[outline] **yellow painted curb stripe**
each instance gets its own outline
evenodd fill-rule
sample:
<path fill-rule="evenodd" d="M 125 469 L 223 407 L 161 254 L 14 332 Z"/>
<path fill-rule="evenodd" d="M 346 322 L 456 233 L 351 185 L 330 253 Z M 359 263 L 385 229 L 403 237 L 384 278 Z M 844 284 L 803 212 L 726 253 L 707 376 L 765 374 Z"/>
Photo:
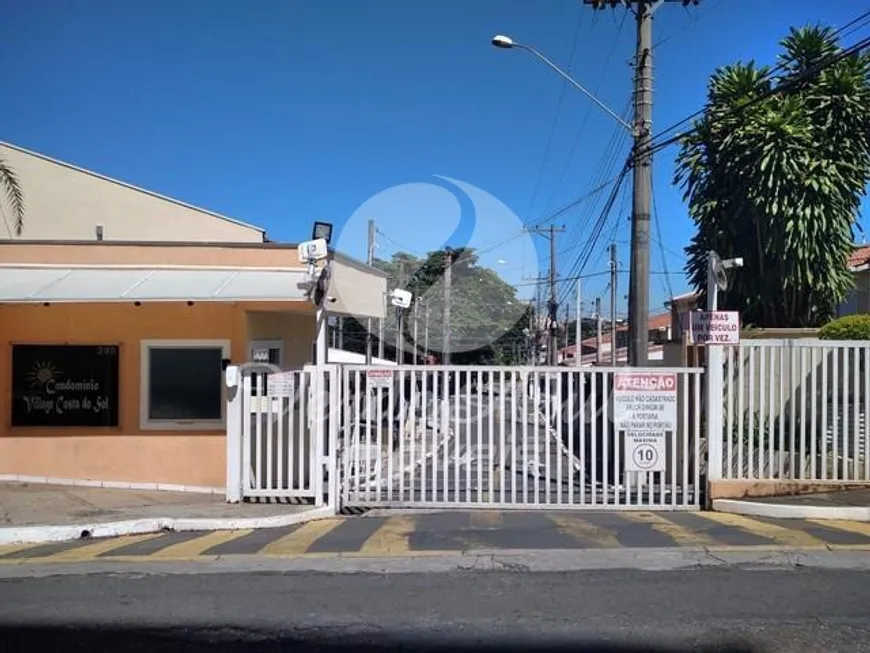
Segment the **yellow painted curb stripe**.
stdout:
<path fill-rule="evenodd" d="M 652 512 L 627 512 L 619 516 L 631 522 L 648 524 L 656 531 L 663 534 L 671 539 L 680 547 L 701 547 L 714 546 L 718 544 L 717 540 L 700 531 L 696 531 L 680 525 Z"/>
<path fill-rule="evenodd" d="M 813 519 L 808 521 L 818 525 L 848 532 L 870 538 L 870 523 L 845 520 L 831 520 Z"/>
<path fill-rule="evenodd" d="M 828 544 L 824 541 L 798 529 L 790 529 L 753 519 L 740 515 L 728 513 L 706 512 L 696 512 L 696 516 L 727 526 L 734 527 L 770 540 L 780 545 L 798 548 L 827 548 Z"/>
<path fill-rule="evenodd" d="M 293 532 L 270 543 L 258 552 L 265 555 L 298 555 L 303 554 L 319 539 L 344 522 L 342 518 L 330 518 L 306 523 Z"/>
<path fill-rule="evenodd" d="M 52 555 L 38 558 L 47 562 L 64 561 L 75 561 L 88 560 L 128 545 L 146 541 L 162 536 L 162 533 L 150 533 L 139 535 L 131 535 L 101 539 L 90 544 L 62 551 Z"/>
<path fill-rule="evenodd" d="M 242 537 L 252 532 L 252 528 L 233 531 L 217 531 L 208 533 L 200 537 L 190 540 L 170 545 L 160 550 L 153 553 L 150 557 L 163 559 L 170 558 L 183 558 L 200 556 L 206 551 L 213 547 Z"/>
<path fill-rule="evenodd" d="M 552 514 L 547 517 L 554 522 L 560 532 L 584 544 L 591 543 L 600 548 L 623 548 L 623 546 L 612 532 L 604 528 L 592 524 L 584 519 L 572 515 L 558 514 Z"/>
<path fill-rule="evenodd" d="M 43 545 L 39 543 L 28 543 L 24 544 L 5 545 L 0 546 L 0 556 L 6 556 L 14 554 L 18 552 L 37 547 Z M 1 557 L 0 562 L 4 561 Z"/>
<path fill-rule="evenodd" d="M 410 535 L 415 531 L 415 520 L 409 516 L 396 516 L 386 519 L 383 525 L 365 540 L 359 550 L 360 554 L 369 556 L 392 555 L 406 555 L 410 550 Z"/>

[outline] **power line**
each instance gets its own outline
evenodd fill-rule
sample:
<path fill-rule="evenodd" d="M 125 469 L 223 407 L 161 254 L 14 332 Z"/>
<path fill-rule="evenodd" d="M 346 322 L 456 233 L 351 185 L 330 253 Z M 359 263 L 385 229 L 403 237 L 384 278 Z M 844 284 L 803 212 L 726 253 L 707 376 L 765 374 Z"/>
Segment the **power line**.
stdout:
<path fill-rule="evenodd" d="M 669 276 L 667 273 L 668 268 L 667 261 L 662 240 L 661 229 L 661 223 L 659 214 L 657 208 L 656 196 L 654 183 L 650 185 L 653 187 L 652 200 L 652 219 L 655 227 L 657 240 L 660 247 L 660 253 L 662 257 L 662 263 L 666 273 L 664 278 L 665 288 L 669 298 L 672 299 L 674 295 Z"/>
<path fill-rule="evenodd" d="M 540 167 L 530 203 L 527 214 L 531 214 L 536 203 L 546 167 L 551 151 L 555 134 L 562 108 L 568 84 L 567 80 L 563 80 L 559 95 L 556 110 L 550 128 L 544 155 L 542 163 Z M 576 26 L 568 60 L 567 70 L 570 74 L 575 56 L 585 12 L 580 7 Z"/>
<path fill-rule="evenodd" d="M 620 189 L 630 170 L 630 167 L 627 161 L 622 170 L 620 177 L 614 185 L 602 211 L 598 219 L 593 227 L 591 236 L 586 246 L 571 268 L 568 277 L 578 272 L 582 273 L 592 253 L 597 244 L 604 226 L 616 200 Z M 563 300 L 568 295 L 564 294 Z"/>
<path fill-rule="evenodd" d="M 723 4 L 727 0 L 719 0 L 719 1 L 708 7 L 703 11 L 694 16 L 694 19 L 686 23 L 681 27 L 673 31 L 672 33 L 656 42 L 653 46 L 655 50 L 673 38 L 686 29 L 696 26 L 699 21 L 704 17 L 710 14 L 714 10 Z"/>
<path fill-rule="evenodd" d="M 716 118 L 714 122 L 719 122 L 746 110 L 777 94 L 786 93 L 791 89 L 844 59 L 858 53 L 870 45 L 870 38 L 866 38 L 848 48 L 821 60 L 814 66 L 792 78 L 755 96 L 741 105 Z M 706 108 L 702 108 L 663 130 L 652 138 L 650 152 L 654 153 L 679 141 L 697 130 L 697 126 L 668 138 L 658 143 L 654 142 L 665 134 L 684 124 L 704 115 Z M 759 81 L 769 81 L 774 75 L 787 69 L 789 64 L 784 62 L 769 70 Z M 870 16 L 869 11 L 838 30 L 835 34 L 858 21 Z"/>
<path fill-rule="evenodd" d="M 593 106 L 589 103 L 581 121 L 579 130 L 567 157 L 561 173 L 545 206 L 545 213 L 550 208 L 570 166 L 570 164 L 585 132 L 585 129 L 591 114 Z M 593 94 L 597 96 L 603 83 L 607 76 L 607 71 L 612 60 L 616 52 L 619 42 L 619 38 L 621 34 L 628 14 L 626 12 L 623 16 L 617 28 L 617 32 L 614 37 L 611 48 L 601 68 L 599 78 L 593 88 Z M 597 12 L 594 16 L 592 27 L 594 27 L 597 16 Z"/>

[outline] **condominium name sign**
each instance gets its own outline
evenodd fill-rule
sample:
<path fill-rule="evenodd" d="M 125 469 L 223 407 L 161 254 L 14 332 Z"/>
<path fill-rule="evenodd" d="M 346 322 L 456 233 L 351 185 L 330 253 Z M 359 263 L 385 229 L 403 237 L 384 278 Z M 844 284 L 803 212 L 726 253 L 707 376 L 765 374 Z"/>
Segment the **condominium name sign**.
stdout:
<path fill-rule="evenodd" d="M 644 472 L 664 471 L 666 467 L 666 433 L 677 431 L 677 373 L 639 372 L 615 373 L 613 398 L 614 406 L 614 419 L 617 431 L 623 431 L 625 438 L 625 471 Z"/>

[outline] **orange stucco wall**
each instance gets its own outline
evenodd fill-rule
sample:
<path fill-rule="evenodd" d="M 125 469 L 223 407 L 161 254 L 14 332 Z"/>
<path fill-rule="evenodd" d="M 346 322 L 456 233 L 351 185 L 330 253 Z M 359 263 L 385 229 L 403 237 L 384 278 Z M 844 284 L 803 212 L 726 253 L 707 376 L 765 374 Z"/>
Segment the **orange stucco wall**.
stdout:
<path fill-rule="evenodd" d="M 231 360 L 238 363 L 247 360 L 248 312 L 262 307 L 224 303 L 199 303 L 189 306 L 184 302 L 171 303 L 119 304 L 0 305 L 0 473 L 78 479 L 224 487 L 225 483 L 225 431 L 178 432 L 142 431 L 139 425 L 140 367 L 140 341 L 144 339 L 222 339 L 231 341 Z M 119 346 L 119 428 L 11 428 L 11 345 L 28 344 L 111 344 Z M 297 346 L 303 351 L 301 344 L 312 331 L 310 312 L 302 308 L 296 319 L 306 326 Z M 298 310 L 302 307 L 270 305 L 268 309 Z"/>

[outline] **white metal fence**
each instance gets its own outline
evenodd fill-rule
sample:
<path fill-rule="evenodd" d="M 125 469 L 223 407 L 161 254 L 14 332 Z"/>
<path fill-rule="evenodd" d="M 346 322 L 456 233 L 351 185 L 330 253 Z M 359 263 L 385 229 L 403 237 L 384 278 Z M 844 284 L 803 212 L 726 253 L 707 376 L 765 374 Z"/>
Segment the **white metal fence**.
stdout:
<path fill-rule="evenodd" d="M 342 505 L 376 507 L 473 507 L 528 508 L 692 509 L 699 507 L 700 370 L 656 368 L 656 372 L 670 372 L 677 376 L 678 428 L 666 434 L 666 472 L 626 472 L 624 436 L 614 427 L 612 394 L 614 374 L 632 371 L 626 368 L 411 367 L 401 366 L 386 370 L 382 367 L 346 366 L 342 370 L 339 478 Z"/>
<path fill-rule="evenodd" d="M 807 340 L 750 340 L 723 349 L 724 386 L 722 475 L 724 479 L 870 482 L 870 436 L 866 420 L 870 412 L 870 345 L 865 342 Z"/>

